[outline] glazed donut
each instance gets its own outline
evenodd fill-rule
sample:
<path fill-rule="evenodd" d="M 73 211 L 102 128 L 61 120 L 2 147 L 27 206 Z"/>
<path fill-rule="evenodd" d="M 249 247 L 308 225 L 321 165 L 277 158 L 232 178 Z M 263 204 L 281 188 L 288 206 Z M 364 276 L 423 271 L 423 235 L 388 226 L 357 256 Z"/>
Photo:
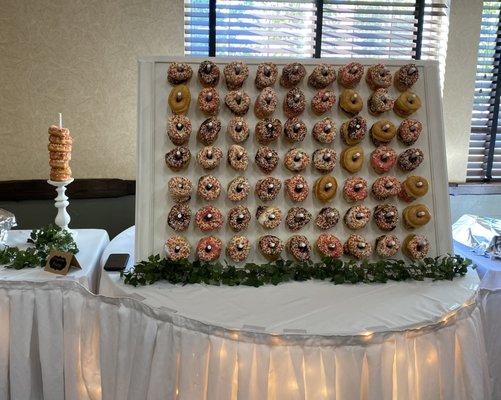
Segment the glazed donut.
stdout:
<path fill-rule="evenodd" d="M 222 242 L 219 238 L 211 236 L 206 237 L 202 237 L 199 241 L 196 248 L 197 258 L 202 262 L 211 262 L 216 260 L 220 257 L 222 249 Z"/>
<path fill-rule="evenodd" d="M 346 179 L 344 183 L 343 190 L 343 195 L 346 201 L 350 203 L 363 200 L 368 196 L 367 187 L 367 182 L 364 178 L 358 177 L 351 177 Z"/>
<path fill-rule="evenodd" d="M 279 156 L 277 151 L 269 147 L 265 146 L 261 146 L 256 153 L 255 158 L 255 162 L 258 167 L 265 173 L 271 173 L 275 169 L 278 164 L 279 160 Z"/>
<path fill-rule="evenodd" d="M 311 246 L 308 240 L 305 236 L 301 235 L 293 235 L 288 239 L 287 247 L 289 252 L 296 260 L 301 261 L 308 261 L 311 257 Z"/>
<path fill-rule="evenodd" d="M 50 153 L 68 153 L 72 151 L 72 145 L 70 144 L 63 144 L 49 143 L 47 147 Z"/>
<path fill-rule="evenodd" d="M 339 221 L 340 215 L 338 210 L 332 207 L 325 207 L 320 210 L 315 219 L 315 224 L 319 229 L 326 230 L 330 229 L 336 225 Z"/>
<path fill-rule="evenodd" d="M 413 145 L 418 139 L 422 131 L 422 125 L 419 121 L 411 119 L 404 119 L 401 123 L 397 131 L 398 138 L 404 145 L 409 146 Z"/>
<path fill-rule="evenodd" d="M 179 146 L 181 147 L 176 147 L 167 152 L 165 156 L 165 160 L 167 165 L 171 170 L 176 172 L 181 170 L 189 165 L 191 158 L 191 154 L 189 148 L 185 146 Z"/>
<path fill-rule="evenodd" d="M 225 104 L 232 114 L 237 116 L 241 116 L 245 115 L 248 111 L 250 106 L 250 99 L 249 95 L 245 92 L 241 90 L 229 91 L 225 96 Z"/>
<path fill-rule="evenodd" d="M 168 215 L 167 222 L 172 229 L 176 231 L 185 231 L 188 227 L 190 223 L 192 214 L 190 209 L 187 204 L 179 203 L 181 204 L 175 204 L 171 209 Z"/>
<path fill-rule="evenodd" d="M 308 78 L 308 84 L 316 89 L 323 89 L 332 84 L 336 79 L 336 74 L 334 66 L 326 64 L 321 64 L 316 66 L 311 73 Z"/>
<path fill-rule="evenodd" d="M 282 125 L 279 119 L 266 119 L 258 121 L 255 127 L 255 133 L 256 139 L 259 144 L 266 145 L 271 143 L 277 140 L 280 136 L 282 129 Z"/>
<path fill-rule="evenodd" d="M 371 213 L 368 207 L 361 205 L 357 205 L 349 208 L 346 212 L 344 216 L 344 222 L 349 229 L 356 230 L 362 229 L 366 226 L 370 219 Z"/>
<path fill-rule="evenodd" d="M 221 129 L 221 123 L 218 119 L 214 117 L 210 117 L 201 124 L 197 134 L 197 137 L 200 142 L 206 146 L 211 145 L 217 140 L 219 133 Z"/>
<path fill-rule="evenodd" d="M 337 186 L 337 181 L 334 176 L 326 175 L 319 178 L 315 181 L 314 188 L 314 192 L 317 199 L 322 202 L 329 202 L 335 197 L 337 190 L 338 184 Z"/>
<path fill-rule="evenodd" d="M 402 200 L 409 203 L 427 194 L 429 185 L 427 179 L 423 177 L 417 176 L 408 176 L 402 184 L 401 192 L 400 190 L 398 197 Z"/>
<path fill-rule="evenodd" d="M 271 201 L 275 200 L 281 190 L 282 184 L 280 180 L 276 178 L 272 177 L 269 177 L 258 180 L 255 186 L 255 193 L 258 198 L 262 201 Z"/>
<path fill-rule="evenodd" d="M 236 202 L 245 200 L 248 196 L 250 191 L 250 184 L 247 178 L 243 176 L 239 176 L 230 181 L 228 185 L 227 192 L 227 197 L 229 201 Z"/>
<path fill-rule="evenodd" d="M 319 142 L 323 144 L 328 144 L 332 143 L 335 138 L 336 134 L 336 127 L 334 122 L 331 118 L 327 117 L 315 123 L 312 132 L 313 137 Z"/>
<path fill-rule="evenodd" d="M 274 85 L 277 79 L 278 74 L 278 70 L 276 64 L 269 62 L 267 63 L 262 63 L 258 65 L 255 79 L 255 83 L 256 87 L 260 90 L 264 89 L 265 87 L 269 87 Z"/>
<path fill-rule="evenodd" d="M 312 216 L 309 211 L 302 207 L 293 207 L 289 209 L 285 220 L 286 226 L 292 231 L 297 231 L 301 229 L 308 224 L 311 220 Z"/>
<path fill-rule="evenodd" d="M 386 89 L 378 89 L 372 93 L 368 100 L 368 109 L 369 113 L 375 116 L 379 116 L 381 114 L 390 110 L 394 107 L 394 101 L 389 95 Z"/>
<path fill-rule="evenodd" d="M 215 200 L 220 196 L 221 192 L 221 184 L 217 178 L 211 175 L 206 175 L 200 177 L 198 181 L 197 190 L 197 194 L 203 199 L 207 201 Z"/>
<path fill-rule="evenodd" d="M 403 118 L 406 118 L 421 108 L 421 101 L 418 95 L 412 91 L 408 90 L 400 94 L 400 95 L 395 102 L 393 108 L 394 112 L 399 116 Z"/>
<path fill-rule="evenodd" d="M 186 63 L 180 63 L 174 62 L 169 65 L 168 74 L 167 78 L 169 83 L 172 85 L 176 85 L 183 84 L 187 82 L 191 79 L 193 72 L 191 67 Z"/>
<path fill-rule="evenodd" d="M 275 236 L 269 235 L 265 235 L 260 237 L 258 241 L 258 247 L 261 253 L 266 259 L 270 260 L 274 260 L 280 257 L 281 252 L 282 253 L 284 246 L 283 242 L 279 238 Z"/>
<path fill-rule="evenodd" d="M 232 230 L 238 232 L 247 229 L 251 220 L 251 216 L 250 212 L 247 207 L 243 206 L 237 206 L 230 209 L 228 215 L 228 224 Z"/>
<path fill-rule="evenodd" d="M 360 143 L 364 138 L 366 134 L 367 130 L 367 124 L 365 119 L 360 116 L 357 116 L 345 122 L 341 126 L 340 132 L 342 140 L 346 145 L 351 146 Z"/>
<path fill-rule="evenodd" d="M 62 145 L 70 145 L 70 149 L 73 143 L 73 139 L 69 133 L 67 136 L 50 135 L 49 138 L 49 143 L 53 144 Z"/>
<path fill-rule="evenodd" d="M 259 224 L 264 228 L 269 229 L 273 229 L 280 225 L 282 218 L 282 213 L 280 209 L 276 207 L 262 206 L 258 206 L 256 212 L 256 218 Z"/>
<path fill-rule="evenodd" d="M 351 234 L 346 242 L 343 247 L 343 250 L 346 255 L 354 257 L 356 259 L 362 259 L 370 257 L 372 253 L 372 247 L 370 243 L 366 239 L 360 235 L 355 234 Z"/>
<path fill-rule="evenodd" d="M 71 179 L 72 175 L 72 171 L 71 171 L 70 167 L 66 166 L 61 168 L 53 167 L 51 168 L 50 175 L 50 180 L 56 182 L 63 182 L 68 180 Z"/>
<path fill-rule="evenodd" d="M 290 199 L 295 202 L 300 202 L 304 201 L 307 197 L 309 193 L 309 189 L 308 184 L 306 180 L 303 176 L 299 175 L 295 175 L 285 181 L 285 190 Z"/>
<path fill-rule="evenodd" d="M 403 171 L 408 172 L 412 171 L 418 167 L 423 161 L 424 155 L 423 151 L 417 148 L 410 148 L 401 153 L 398 157 L 397 161 L 398 165 Z"/>
<path fill-rule="evenodd" d="M 414 64 L 406 64 L 400 68 L 394 76 L 394 84 L 398 91 L 404 92 L 409 89 L 416 83 L 419 78 L 419 72 L 417 66 Z"/>
<path fill-rule="evenodd" d="M 168 103 L 172 113 L 177 114 L 185 114 L 188 110 L 190 105 L 191 99 L 191 95 L 189 89 L 186 85 L 179 85 L 172 88 L 168 99 Z"/>
<path fill-rule="evenodd" d="M 186 116 L 182 115 L 174 115 L 170 117 L 169 116 L 167 133 L 170 139 L 174 145 L 179 146 L 188 144 L 189 140 L 192 130 L 192 126 L 190 120 Z"/>
<path fill-rule="evenodd" d="M 61 160 L 49 160 L 49 164 L 51 168 L 51 169 L 55 169 L 59 170 L 57 173 L 65 174 L 69 174 L 68 168 L 69 170 L 69 161 Z"/>
<path fill-rule="evenodd" d="M 421 204 L 414 205 L 408 206 L 402 211 L 403 222 L 404 226 L 408 229 L 415 229 L 423 226 L 427 224 L 431 219 L 431 215 L 428 209 L 425 205 Z"/>
<path fill-rule="evenodd" d="M 319 235 L 316 242 L 316 248 L 323 258 L 324 257 L 336 258 L 340 257 L 343 253 L 343 246 L 339 239 L 333 235 L 324 233 Z"/>
<path fill-rule="evenodd" d="M 382 145 L 376 148 L 371 154 L 370 162 L 373 168 L 376 173 L 381 174 L 385 173 L 391 170 L 395 164 L 397 159 L 397 155 L 395 151 L 391 147 Z"/>
<path fill-rule="evenodd" d="M 386 258 L 395 256 L 400 248 L 400 242 L 398 238 L 394 235 L 382 235 L 376 238 L 375 249 L 376 253 L 379 257 Z"/>
<path fill-rule="evenodd" d="M 169 179 L 168 184 L 168 190 L 170 195 L 175 202 L 186 202 L 190 200 L 193 187 L 191 180 L 185 177 L 177 176 L 178 177 L 173 177 Z"/>
<path fill-rule="evenodd" d="M 220 77 L 220 71 L 217 65 L 213 61 L 207 60 L 201 63 L 198 70 L 198 77 L 200 84 L 204 87 L 214 87 L 218 85 Z"/>
<path fill-rule="evenodd" d="M 372 192 L 374 196 L 377 200 L 385 200 L 391 197 L 397 196 L 401 189 L 401 184 L 399 180 L 395 177 L 391 176 L 382 176 L 384 177 L 377 178 L 374 182 L 372 186 Z"/>
<path fill-rule="evenodd" d="M 266 87 L 268 88 L 263 89 L 256 99 L 254 106 L 254 112 L 256 116 L 260 119 L 264 119 L 270 117 L 276 109 L 278 101 L 277 93 L 270 87 Z"/>
<path fill-rule="evenodd" d="M 212 116 L 216 115 L 219 110 L 220 101 L 219 94 L 215 88 L 210 87 L 208 88 L 203 88 L 200 92 L 198 96 L 198 106 L 201 112 L 207 115 Z"/>
<path fill-rule="evenodd" d="M 227 158 L 228 159 L 228 163 L 231 167 L 237 171 L 244 171 L 247 169 L 249 160 L 248 154 L 244 147 L 234 144 L 229 147 Z"/>
<path fill-rule="evenodd" d="M 243 143 L 248 139 L 249 135 L 249 129 L 247 121 L 241 117 L 234 117 L 230 119 L 227 128 L 227 132 L 231 139 L 236 143 Z"/>
<path fill-rule="evenodd" d="M 63 139 L 70 139 L 71 135 L 69 129 L 55 125 L 51 125 L 48 130 L 49 138 L 52 137 L 59 137 Z"/>
<path fill-rule="evenodd" d="M 306 124 L 300 119 L 296 117 L 287 119 L 284 125 L 284 134 L 285 138 L 291 142 L 302 142 L 306 136 L 307 132 Z"/>
<path fill-rule="evenodd" d="M 71 159 L 71 152 L 57 152 L 51 151 L 49 154 L 50 161 L 51 160 L 58 161 L 62 161 L 69 162 Z"/>
<path fill-rule="evenodd" d="M 336 97 L 333 91 L 324 89 L 321 89 L 314 95 L 311 101 L 311 108 L 313 112 L 317 115 L 321 115 L 327 112 L 332 110 L 336 100 Z"/>
<path fill-rule="evenodd" d="M 189 242 L 185 238 L 181 236 L 172 236 L 167 240 L 165 244 L 165 248 L 166 258 L 172 261 L 176 261 L 188 259 L 190 255 L 191 251 L 191 247 Z"/>
<path fill-rule="evenodd" d="M 206 205 L 198 210 L 195 215 L 195 221 L 197 226 L 200 230 L 204 232 L 209 231 L 216 230 L 221 228 L 224 222 L 223 216 L 220 210 L 215 207 L 210 205 Z"/>
<path fill-rule="evenodd" d="M 250 244 L 249 239 L 244 236 L 234 236 L 229 242 L 226 249 L 226 253 L 231 260 L 235 262 L 242 262 L 246 260 L 250 252 Z"/>
<path fill-rule="evenodd" d="M 306 169 L 310 162 L 310 158 L 308 154 L 304 150 L 300 149 L 292 148 L 285 154 L 284 159 L 284 165 L 289 171 L 294 172 L 300 172 Z"/>
<path fill-rule="evenodd" d="M 392 76 L 390 71 L 387 67 L 382 64 L 377 64 L 369 67 L 367 71 L 366 77 L 366 81 L 370 89 L 374 91 L 381 88 L 385 89 L 391 86 L 392 82 Z"/>
<path fill-rule="evenodd" d="M 361 96 L 355 90 L 351 89 L 344 89 L 340 95 L 339 106 L 344 112 L 351 116 L 355 116 L 362 110 L 363 106 L 363 100 Z"/>
<path fill-rule="evenodd" d="M 351 62 L 344 66 L 339 69 L 338 74 L 338 82 L 346 88 L 353 88 L 358 85 L 361 80 L 364 73 L 364 68 L 362 64 L 355 62 Z"/>
<path fill-rule="evenodd" d="M 301 89 L 294 87 L 288 91 L 284 99 L 283 106 L 284 114 L 289 118 L 298 116 L 304 112 L 306 103 L 305 96 Z"/>
<path fill-rule="evenodd" d="M 390 231 L 394 229 L 397 225 L 399 218 L 398 214 L 398 210 L 396 206 L 389 204 L 380 204 L 375 207 L 374 212 L 374 218 L 375 222 L 379 229 L 386 231 Z"/>
<path fill-rule="evenodd" d="M 395 137 L 397 130 L 394 124 L 390 121 L 386 119 L 381 119 L 374 123 L 370 129 L 370 136 L 373 143 L 377 146 L 390 143 L 393 138 Z"/>
<path fill-rule="evenodd" d="M 352 146 L 347 148 L 342 151 L 340 158 L 340 163 L 343 168 L 347 171 L 351 173 L 355 173 L 360 171 L 363 165 L 364 161 L 364 154 L 363 150 L 361 146 L 355 145 L 357 146 Z"/>
<path fill-rule="evenodd" d="M 282 74 L 280 78 L 280 84 L 285 88 L 289 89 L 297 85 L 302 81 L 306 74 L 306 70 L 304 66 L 299 63 L 295 62 L 287 65 L 283 67 Z"/>
<path fill-rule="evenodd" d="M 206 146 L 199 150 L 197 154 L 197 162 L 203 169 L 208 170 L 212 170 L 218 167 L 223 156 L 223 153 L 220 147 L 214 146 Z"/>
<path fill-rule="evenodd" d="M 226 83 L 228 90 L 235 90 L 240 89 L 249 75 L 249 71 L 248 67 L 245 63 L 240 61 L 235 61 L 237 62 L 232 62 L 226 65 L 224 69 L 224 74 Z"/>
<path fill-rule="evenodd" d="M 313 161 L 313 165 L 318 172 L 323 173 L 328 173 L 332 172 L 335 167 L 337 159 L 337 154 L 333 149 L 329 148 L 321 148 L 315 150 L 312 157 Z"/>
<path fill-rule="evenodd" d="M 421 260 L 427 256 L 429 251 L 429 242 L 427 238 L 423 235 L 419 235 L 409 234 L 404 240 L 402 246 L 402 250 L 405 255 L 412 260 L 415 261 Z"/>

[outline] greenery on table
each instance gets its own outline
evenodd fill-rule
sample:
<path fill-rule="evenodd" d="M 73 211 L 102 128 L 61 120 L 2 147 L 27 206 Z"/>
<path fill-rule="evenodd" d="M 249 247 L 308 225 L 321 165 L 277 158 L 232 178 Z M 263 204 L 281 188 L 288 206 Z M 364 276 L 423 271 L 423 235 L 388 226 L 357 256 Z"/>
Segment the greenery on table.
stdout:
<path fill-rule="evenodd" d="M 19 269 L 30 267 L 40 267 L 45 265 L 48 254 L 53 250 L 68 252 L 75 254 L 79 251 L 77 246 L 70 232 L 64 230 L 57 226 L 49 225 L 40 229 L 33 230 L 27 242 L 33 245 L 23 250 L 16 247 L 8 247 L 0 250 L 0 265 L 4 265 L 8 268 Z"/>
<path fill-rule="evenodd" d="M 407 263 L 403 260 L 388 259 L 375 262 L 333 259 L 326 258 L 319 262 L 297 262 L 289 260 L 279 260 L 261 265 L 252 263 L 248 263 L 241 267 L 219 262 L 212 263 L 192 262 L 186 260 L 174 262 L 156 255 L 137 264 L 132 271 L 123 273 L 124 282 L 133 286 L 151 284 L 157 281 L 164 280 L 174 284 L 188 284 L 203 283 L 211 285 L 227 285 L 231 286 L 242 285 L 258 287 L 267 284 L 277 285 L 282 282 L 293 281 L 303 281 L 312 279 L 327 280 L 334 284 L 353 283 L 383 283 L 389 280 L 397 281 L 412 280 L 420 281 L 429 278 L 435 280 L 452 280 L 455 276 L 464 276 L 471 261 L 458 255 L 447 255 L 434 258 L 426 258 L 422 261 Z"/>

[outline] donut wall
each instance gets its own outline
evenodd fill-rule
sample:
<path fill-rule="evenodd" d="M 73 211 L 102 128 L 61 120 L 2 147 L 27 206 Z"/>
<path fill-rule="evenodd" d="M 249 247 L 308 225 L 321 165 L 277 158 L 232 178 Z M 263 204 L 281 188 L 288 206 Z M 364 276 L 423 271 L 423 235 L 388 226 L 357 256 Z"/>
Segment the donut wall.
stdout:
<path fill-rule="evenodd" d="M 324 254 L 346 258 L 377 260 L 386 256 L 409 260 L 448 253 L 452 250 L 441 100 L 437 64 L 433 62 L 416 62 L 340 59 L 283 60 L 279 59 L 205 59 L 154 57 L 139 61 L 138 156 L 136 207 L 136 262 L 158 253 L 175 259 L 189 254 L 189 259 L 213 259 L 221 246 L 220 260 L 263 263 L 277 256 L 293 259 L 318 259 Z"/>

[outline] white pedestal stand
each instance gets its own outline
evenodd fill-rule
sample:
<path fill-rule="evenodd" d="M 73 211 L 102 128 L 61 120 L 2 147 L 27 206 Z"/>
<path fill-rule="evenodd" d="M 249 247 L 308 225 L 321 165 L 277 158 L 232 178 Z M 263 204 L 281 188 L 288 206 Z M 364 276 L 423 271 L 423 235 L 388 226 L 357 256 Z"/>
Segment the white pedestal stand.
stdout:
<path fill-rule="evenodd" d="M 58 210 L 57 215 L 55 219 L 55 224 L 61 228 L 68 231 L 75 237 L 77 232 L 71 231 L 68 227 L 71 220 L 70 216 L 66 210 L 66 209 L 69 204 L 68 198 L 65 193 L 66 191 L 66 186 L 72 183 L 75 180 L 72 178 L 68 180 L 59 182 L 50 180 L 46 181 L 51 185 L 55 187 L 58 195 L 55 199 L 55 206 Z"/>

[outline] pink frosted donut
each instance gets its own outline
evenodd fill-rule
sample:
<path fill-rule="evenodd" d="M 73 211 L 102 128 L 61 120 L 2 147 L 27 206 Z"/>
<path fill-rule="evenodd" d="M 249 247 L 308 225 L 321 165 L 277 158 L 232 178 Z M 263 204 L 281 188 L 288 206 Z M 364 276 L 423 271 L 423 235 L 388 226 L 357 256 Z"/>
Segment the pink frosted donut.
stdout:
<path fill-rule="evenodd" d="M 224 222 L 223 216 L 220 210 L 213 206 L 207 205 L 198 210 L 195 217 L 196 224 L 199 228 L 203 232 L 215 230 L 221 228 Z"/>
<path fill-rule="evenodd" d="M 329 111 L 331 111 L 336 101 L 336 97 L 333 91 L 329 90 L 321 89 L 314 95 L 311 101 L 311 107 L 313 112 L 317 115 L 321 115 Z"/>
<path fill-rule="evenodd" d="M 333 235 L 324 233 L 319 235 L 316 242 L 316 246 L 318 250 L 321 255 L 326 257 L 337 258 L 341 256 L 343 252 L 343 246 L 339 239 Z"/>
<path fill-rule="evenodd" d="M 220 256 L 222 248 L 222 242 L 219 238 L 211 236 L 207 236 L 209 237 L 204 237 L 200 239 L 197 245 L 196 250 L 197 256 L 200 261 L 205 262 L 209 262 L 217 260 Z"/>
<path fill-rule="evenodd" d="M 392 176 L 384 176 L 376 179 L 372 186 L 372 192 L 374 196 L 377 200 L 385 200 L 391 197 L 394 197 L 398 195 L 401 189 L 401 183 L 396 177 Z"/>
<path fill-rule="evenodd" d="M 364 178 L 358 177 L 349 177 L 345 182 L 343 188 L 343 194 L 346 201 L 351 203 L 352 202 L 361 201 L 365 199 L 368 195 L 367 188 L 367 182 Z"/>
<path fill-rule="evenodd" d="M 309 193 L 309 189 L 308 184 L 306 180 L 302 175 L 296 175 L 286 180 L 285 181 L 285 190 L 290 199 L 295 202 L 300 202 L 304 201 L 307 197 Z"/>
<path fill-rule="evenodd" d="M 380 174 L 385 173 L 392 169 L 396 163 L 397 159 L 397 153 L 391 147 L 387 146 L 379 146 L 372 152 L 370 158 L 371 164 L 374 169 L 376 173 Z"/>
<path fill-rule="evenodd" d="M 351 62 L 344 66 L 339 69 L 338 74 L 338 82 L 343 86 L 347 88 L 353 88 L 358 85 L 361 80 L 364 73 L 364 68 L 362 64 L 355 62 Z"/>

